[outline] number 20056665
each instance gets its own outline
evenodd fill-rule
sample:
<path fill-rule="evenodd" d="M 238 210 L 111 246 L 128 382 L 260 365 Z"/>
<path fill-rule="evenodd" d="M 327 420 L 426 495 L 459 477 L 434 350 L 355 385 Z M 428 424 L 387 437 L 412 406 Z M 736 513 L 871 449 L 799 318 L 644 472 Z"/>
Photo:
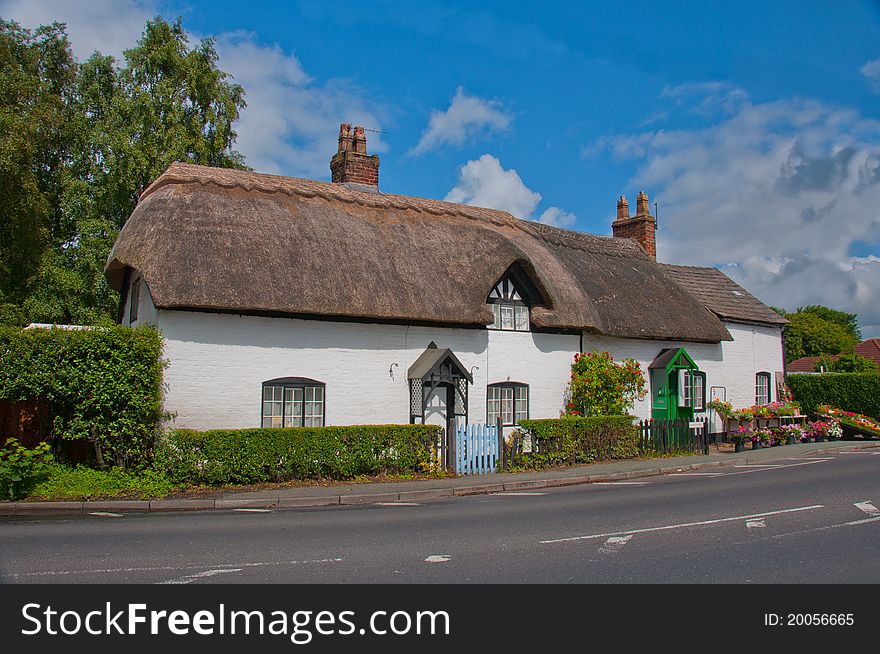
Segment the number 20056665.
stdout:
<path fill-rule="evenodd" d="M 854 614 L 850 613 L 831 614 L 823 613 L 790 613 L 786 614 L 768 613 L 764 613 L 764 626 L 852 626 L 854 623 Z"/>

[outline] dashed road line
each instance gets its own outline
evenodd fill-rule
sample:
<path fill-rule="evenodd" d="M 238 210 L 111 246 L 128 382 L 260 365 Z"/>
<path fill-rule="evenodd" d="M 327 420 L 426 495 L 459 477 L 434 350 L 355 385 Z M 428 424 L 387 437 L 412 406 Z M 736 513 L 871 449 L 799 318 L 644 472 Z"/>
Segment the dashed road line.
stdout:
<path fill-rule="evenodd" d="M 593 482 L 592 486 L 593 485 L 608 486 L 643 486 L 651 483 L 644 481 L 640 481 L 638 482 Z"/>
<path fill-rule="evenodd" d="M 498 492 L 496 493 L 491 493 L 491 495 L 502 496 L 542 496 L 548 494 L 545 492 Z"/>
<path fill-rule="evenodd" d="M 750 530 L 757 528 L 766 528 L 765 520 L 761 519 L 746 520 L 746 527 Z"/>
<path fill-rule="evenodd" d="M 275 511 L 273 509 L 263 508 L 236 508 L 232 510 L 235 512 L 258 513 L 271 513 Z"/>
<path fill-rule="evenodd" d="M 622 531 L 545 540 L 539 541 L 539 544 L 550 544 L 611 537 L 679 529 L 716 524 L 735 521 L 764 518 L 769 516 L 815 510 L 824 508 L 824 504 L 807 506 L 753 514 L 693 522 Z"/>
<path fill-rule="evenodd" d="M 869 501 L 855 502 L 853 505 L 871 517 L 880 516 L 880 510 Z"/>
<path fill-rule="evenodd" d="M 179 585 L 188 584 L 203 578 L 207 578 L 219 575 L 237 572 L 241 572 L 242 568 L 226 568 L 224 569 L 211 569 L 202 572 L 173 579 L 161 582 L 157 582 L 161 585 Z"/>
<path fill-rule="evenodd" d="M 88 515 L 100 517 L 104 517 L 119 518 L 125 517 L 124 514 L 114 513 L 112 512 L 99 511 L 95 512 L 89 512 Z"/>
<path fill-rule="evenodd" d="M 624 536 L 609 537 L 599 551 L 604 554 L 616 554 L 632 537 L 632 535 L 628 535 Z"/>
<path fill-rule="evenodd" d="M 421 503 L 409 502 L 379 502 L 375 504 L 378 506 L 395 507 L 404 507 L 421 506 Z"/>
<path fill-rule="evenodd" d="M 427 557 L 424 561 L 428 563 L 438 563 L 449 562 L 451 559 L 451 555 L 447 554 L 443 554 L 439 555 L 431 555 Z"/>

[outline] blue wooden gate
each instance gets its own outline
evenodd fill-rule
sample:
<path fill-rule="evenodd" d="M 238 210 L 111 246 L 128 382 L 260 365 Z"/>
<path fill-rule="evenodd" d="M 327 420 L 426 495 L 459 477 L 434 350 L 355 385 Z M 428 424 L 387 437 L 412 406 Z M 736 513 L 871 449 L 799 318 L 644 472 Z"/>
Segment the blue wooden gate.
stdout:
<path fill-rule="evenodd" d="M 488 425 L 487 424 L 460 424 L 456 429 L 455 458 L 455 470 L 457 474 L 483 474 L 496 472 L 499 450 L 499 434 L 497 425 Z"/>

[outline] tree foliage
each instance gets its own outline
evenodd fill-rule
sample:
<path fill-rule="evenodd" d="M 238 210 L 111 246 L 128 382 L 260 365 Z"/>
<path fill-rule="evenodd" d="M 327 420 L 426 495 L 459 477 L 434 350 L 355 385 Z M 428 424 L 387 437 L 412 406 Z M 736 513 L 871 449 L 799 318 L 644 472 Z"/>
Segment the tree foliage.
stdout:
<path fill-rule="evenodd" d="M 879 373 L 877 363 L 871 360 L 854 353 L 846 353 L 836 357 L 832 357 L 827 355 L 822 355 L 816 363 L 814 367 L 814 371 L 819 372 L 857 373 Z"/>
<path fill-rule="evenodd" d="M 853 348 L 860 340 L 849 326 L 844 326 L 840 321 L 826 318 L 821 315 L 841 314 L 845 316 L 856 316 L 827 309 L 828 314 L 822 312 L 802 310 L 786 314 L 786 318 L 790 321 L 785 330 L 785 352 L 786 362 L 808 356 L 820 356 L 824 354 L 839 354 Z M 808 307 L 808 309 L 826 309 L 823 307 Z"/>
<path fill-rule="evenodd" d="M 236 137 L 233 126 L 245 104 L 243 90 L 217 67 L 218 57 L 213 41 L 207 38 L 191 48 L 180 20 L 169 22 L 160 17 L 148 22 L 138 43 L 124 53 L 124 63 L 96 52 L 83 64 L 74 60 L 63 23 L 28 30 L 12 22 L 0 21 L 0 250 L 0 322 L 23 324 L 29 322 L 112 324 L 119 298 L 107 285 L 102 270 L 116 236 L 135 207 L 140 194 L 175 160 L 222 167 L 244 167 L 243 157 L 232 148 Z"/>

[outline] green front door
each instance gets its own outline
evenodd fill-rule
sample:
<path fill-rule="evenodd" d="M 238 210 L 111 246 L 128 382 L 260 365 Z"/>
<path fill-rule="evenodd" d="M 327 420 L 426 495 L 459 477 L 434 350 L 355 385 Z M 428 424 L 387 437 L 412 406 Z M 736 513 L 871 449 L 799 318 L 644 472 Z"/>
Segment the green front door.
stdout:
<path fill-rule="evenodd" d="M 649 367 L 649 379 L 651 387 L 652 409 L 652 417 L 656 419 L 671 419 L 686 418 L 692 421 L 694 412 L 693 407 L 693 373 L 698 370 L 695 363 L 683 348 L 662 350 Z"/>

